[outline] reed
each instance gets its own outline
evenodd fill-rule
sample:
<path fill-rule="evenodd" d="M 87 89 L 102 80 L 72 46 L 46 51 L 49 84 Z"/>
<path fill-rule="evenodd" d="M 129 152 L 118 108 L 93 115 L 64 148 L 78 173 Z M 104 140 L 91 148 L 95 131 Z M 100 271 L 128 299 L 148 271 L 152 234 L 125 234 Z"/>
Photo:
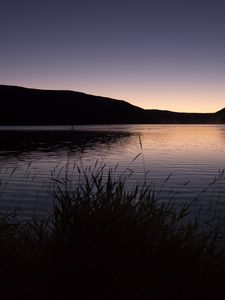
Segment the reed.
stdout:
<path fill-rule="evenodd" d="M 14 215 L 2 216 L 0 223 L 0 261 L 1 265 L 0 274 L 1 291 L 11 299 L 21 296 L 28 299 L 97 299 L 217 299 L 225 296 L 225 255 L 223 243 L 219 242 L 222 233 L 217 229 L 210 232 L 196 220 L 188 219 L 189 206 L 176 207 L 173 202 L 164 202 L 156 199 L 154 189 L 144 184 L 128 191 L 126 187 L 126 176 L 120 178 L 110 169 L 105 173 L 105 166 L 100 166 L 93 171 L 89 168 L 79 168 L 81 179 L 75 187 L 70 178 L 55 178 L 53 191 L 54 205 L 52 213 L 46 220 L 19 221 Z"/>

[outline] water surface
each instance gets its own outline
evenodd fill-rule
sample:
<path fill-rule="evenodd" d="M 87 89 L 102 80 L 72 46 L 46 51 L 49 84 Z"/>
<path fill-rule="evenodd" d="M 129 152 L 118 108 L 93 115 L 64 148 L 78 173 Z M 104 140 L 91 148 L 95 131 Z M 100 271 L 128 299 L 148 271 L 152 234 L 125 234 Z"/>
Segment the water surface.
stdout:
<path fill-rule="evenodd" d="M 75 165 L 80 163 L 84 166 L 95 165 L 97 160 L 99 164 L 114 168 L 118 164 L 116 174 L 124 174 L 133 173 L 127 182 L 130 189 L 145 180 L 155 188 L 159 196 L 167 201 L 172 198 L 181 203 L 191 201 L 197 197 L 206 208 L 212 202 L 222 207 L 223 203 L 224 188 L 222 171 L 225 167 L 225 126 L 221 125 L 108 125 L 104 126 L 60 126 L 0 127 L 0 162 L 1 170 L 0 174 L 1 186 L 0 192 L 1 210 L 10 211 L 15 208 L 20 208 L 24 215 L 29 216 L 35 213 L 42 214 L 50 209 L 52 202 L 49 192 L 52 186 L 51 177 L 63 178 L 67 171 L 75 182 L 78 175 Z M 215 178 L 220 179 L 213 183 Z"/>

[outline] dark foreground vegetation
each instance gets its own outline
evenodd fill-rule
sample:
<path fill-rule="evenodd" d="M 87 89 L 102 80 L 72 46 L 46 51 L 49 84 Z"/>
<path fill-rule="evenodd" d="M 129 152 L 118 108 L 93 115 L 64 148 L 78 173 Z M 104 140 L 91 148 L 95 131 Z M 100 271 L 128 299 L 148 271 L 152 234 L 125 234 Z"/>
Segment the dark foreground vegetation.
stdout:
<path fill-rule="evenodd" d="M 225 295 L 225 254 L 223 245 L 220 241 L 218 231 L 207 232 L 197 221 L 187 221 L 188 205 L 175 209 L 172 203 L 164 203 L 155 199 L 154 192 L 146 186 L 138 187 L 132 191 L 127 190 L 123 179 L 116 179 L 110 171 L 105 177 L 101 168 L 94 174 L 84 171 L 82 182 L 75 188 L 68 179 L 56 180 L 53 194 L 55 201 L 52 215 L 45 221 L 37 220 L 22 222 L 12 216 L 2 216 L 0 224 L 0 292 L 3 299 L 102 299 L 106 300 L 141 299 L 223 299 Z"/>
<path fill-rule="evenodd" d="M 143 109 L 121 100 L 117 100 L 105 97 L 95 96 L 73 91 L 42 90 L 25 88 L 12 86 L 0 85 L 0 101 L 4 105 L 4 109 L 0 110 L 0 125 L 60 125 L 83 124 L 133 124 L 137 123 L 156 124 L 225 124 L 225 108 L 215 113 L 179 113 L 170 111 L 150 109 Z"/>

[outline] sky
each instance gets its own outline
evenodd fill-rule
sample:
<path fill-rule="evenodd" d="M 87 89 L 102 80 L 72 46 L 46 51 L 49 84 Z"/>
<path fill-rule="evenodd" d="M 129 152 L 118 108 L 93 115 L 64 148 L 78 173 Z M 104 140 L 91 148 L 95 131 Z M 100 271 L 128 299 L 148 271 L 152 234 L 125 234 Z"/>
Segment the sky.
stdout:
<path fill-rule="evenodd" d="M 182 0 L 109 0 L 65 0 L 61 1 L 55 0 L 36 1 L 28 0 L 1 0 L 0 19 L 0 84 L 5 84 L 47 89 L 67 89 L 124 100 L 144 108 L 191 112 L 215 112 L 225 106 L 225 1 L 191 0 L 186 1 Z"/>

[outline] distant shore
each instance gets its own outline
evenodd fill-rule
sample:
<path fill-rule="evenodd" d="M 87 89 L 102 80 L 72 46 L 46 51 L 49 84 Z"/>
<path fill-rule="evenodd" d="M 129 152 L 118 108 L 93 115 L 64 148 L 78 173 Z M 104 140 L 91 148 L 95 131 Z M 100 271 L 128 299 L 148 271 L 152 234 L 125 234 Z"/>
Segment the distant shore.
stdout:
<path fill-rule="evenodd" d="M 163 110 L 145 109 L 132 105 L 126 101 L 97 96 L 90 95 L 78 92 L 57 90 L 43 90 L 4 85 L 0 85 L 0 98 L 3 106 L 0 112 L 0 125 L 54 125 L 111 124 L 225 124 L 225 108 L 215 113 L 181 113 Z"/>

